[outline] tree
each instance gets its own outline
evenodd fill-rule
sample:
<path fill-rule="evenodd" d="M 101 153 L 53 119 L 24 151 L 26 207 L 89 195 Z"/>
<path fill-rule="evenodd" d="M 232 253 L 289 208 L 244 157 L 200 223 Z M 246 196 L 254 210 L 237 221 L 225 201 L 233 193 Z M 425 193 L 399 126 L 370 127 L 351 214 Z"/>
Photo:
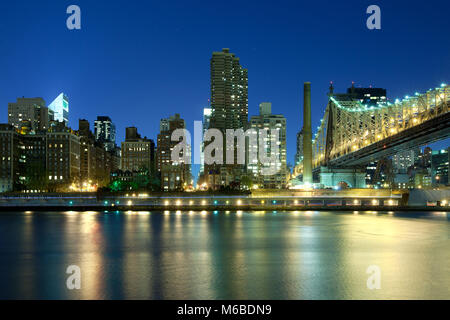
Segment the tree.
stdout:
<path fill-rule="evenodd" d="M 253 177 L 249 175 L 244 175 L 246 176 L 242 176 L 241 181 L 241 186 L 245 189 L 250 190 L 253 186 Z"/>

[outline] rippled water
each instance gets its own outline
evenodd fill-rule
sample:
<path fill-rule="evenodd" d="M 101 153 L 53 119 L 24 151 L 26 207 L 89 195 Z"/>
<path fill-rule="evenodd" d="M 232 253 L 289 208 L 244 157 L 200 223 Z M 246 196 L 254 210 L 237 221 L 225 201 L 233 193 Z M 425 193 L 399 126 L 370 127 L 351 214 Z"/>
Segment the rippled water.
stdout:
<path fill-rule="evenodd" d="M 88 212 L 28 213 L 0 213 L 0 299 L 299 299 L 450 299 L 450 215 L 445 213 L 397 213 L 393 215 L 371 212 L 352 213 L 308 212 L 254 212 L 250 213 L 232 212 L 174 213 L 148 212 L 108 213 Z M 81 290 L 68 290 L 66 286 L 66 269 L 70 264 L 81 267 Z M 370 265 L 380 266 L 381 274 L 381 290 L 368 290 L 366 283 L 369 276 L 366 271 Z"/>

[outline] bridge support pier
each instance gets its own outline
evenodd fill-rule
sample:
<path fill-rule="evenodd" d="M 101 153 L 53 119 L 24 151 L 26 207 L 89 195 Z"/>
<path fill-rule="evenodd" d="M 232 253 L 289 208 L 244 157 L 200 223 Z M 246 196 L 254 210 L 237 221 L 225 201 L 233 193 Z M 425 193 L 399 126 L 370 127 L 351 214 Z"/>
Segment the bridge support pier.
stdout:
<path fill-rule="evenodd" d="M 365 175 L 365 169 L 353 168 L 338 168 L 320 167 L 320 183 L 325 187 L 334 187 L 338 186 L 352 188 L 366 188 Z"/>

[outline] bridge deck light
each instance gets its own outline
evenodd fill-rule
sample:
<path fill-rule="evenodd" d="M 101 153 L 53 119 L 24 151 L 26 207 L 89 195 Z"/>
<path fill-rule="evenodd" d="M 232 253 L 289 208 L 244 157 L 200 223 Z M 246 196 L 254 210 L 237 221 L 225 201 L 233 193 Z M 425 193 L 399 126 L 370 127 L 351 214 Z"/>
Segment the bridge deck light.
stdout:
<path fill-rule="evenodd" d="M 238 201 L 237 199 L 237 205 L 241 205 L 242 203 L 243 202 L 239 199 Z"/>
<path fill-rule="evenodd" d="M 379 201 L 375 199 L 372 200 L 372 205 L 378 205 L 379 203 Z"/>
<path fill-rule="evenodd" d="M 193 205 L 194 202 L 191 200 L 189 201 L 189 205 Z"/>
<path fill-rule="evenodd" d="M 206 205 L 206 200 L 202 200 L 201 204 L 204 205 Z"/>
<path fill-rule="evenodd" d="M 132 201 L 129 200 L 127 203 L 127 205 L 132 205 Z"/>
<path fill-rule="evenodd" d="M 177 200 L 176 203 L 177 206 L 181 205 L 181 201 L 179 200 Z"/>

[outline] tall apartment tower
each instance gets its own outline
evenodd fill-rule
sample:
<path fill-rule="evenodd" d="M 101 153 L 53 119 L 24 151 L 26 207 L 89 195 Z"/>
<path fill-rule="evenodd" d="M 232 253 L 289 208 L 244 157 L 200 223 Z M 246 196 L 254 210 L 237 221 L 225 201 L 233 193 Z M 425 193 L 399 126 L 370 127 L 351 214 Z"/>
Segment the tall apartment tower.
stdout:
<path fill-rule="evenodd" d="M 210 69 L 211 77 L 210 81 L 211 89 L 211 96 L 210 100 L 211 108 L 210 128 L 215 128 L 221 130 L 225 137 L 226 129 L 242 129 L 246 130 L 248 126 L 248 70 L 242 67 L 240 63 L 240 59 L 228 51 L 230 50 L 226 48 L 219 52 L 213 52 L 210 62 Z M 235 160 L 234 164 L 210 164 L 204 166 L 205 181 L 211 189 L 217 189 L 223 186 L 228 186 L 239 182 L 241 177 L 245 172 L 245 165 L 237 165 Z M 226 145 L 225 138 L 223 144 L 223 157 L 224 163 L 226 158 L 226 149 L 233 146 Z"/>
<path fill-rule="evenodd" d="M 226 48 L 219 52 L 213 52 L 210 63 L 211 81 L 211 103 L 212 113 L 210 126 L 213 128 L 223 129 L 221 130 L 244 128 L 247 126 L 248 116 L 248 70 L 244 68 L 240 65 L 240 59 L 228 51 L 230 50 Z"/>

